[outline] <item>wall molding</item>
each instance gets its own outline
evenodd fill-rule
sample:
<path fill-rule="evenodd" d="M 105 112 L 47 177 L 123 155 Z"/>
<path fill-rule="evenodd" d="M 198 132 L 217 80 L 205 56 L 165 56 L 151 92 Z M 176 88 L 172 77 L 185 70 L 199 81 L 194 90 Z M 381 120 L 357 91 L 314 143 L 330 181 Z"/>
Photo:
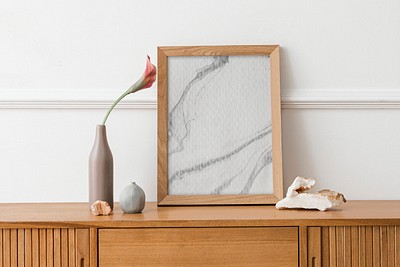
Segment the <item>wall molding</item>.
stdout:
<path fill-rule="evenodd" d="M 80 90 L 74 89 L 59 89 L 55 90 L 47 89 L 36 90 L 36 89 L 25 90 L 21 89 L 0 89 L 0 109 L 106 109 L 119 97 L 122 92 L 120 91 L 84 89 Z M 156 91 L 152 89 L 147 89 L 128 96 L 121 101 L 116 107 L 119 109 L 157 109 L 157 98 Z"/>
<path fill-rule="evenodd" d="M 362 90 L 307 90 L 287 91 L 282 93 L 282 109 L 396 109 L 400 108 L 400 88 L 387 90 L 374 90 L 370 89 Z M 108 108 L 121 92 L 108 90 L 95 90 L 91 89 L 85 90 L 74 90 L 29 89 L 25 90 L 19 89 L 0 89 L 0 109 L 104 109 Z M 123 109 L 157 109 L 157 96 L 155 90 L 151 89 L 139 92 L 124 99 L 120 103 L 116 108 Z"/>
<path fill-rule="evenodd" d="M 342 90 L 344 89 L 336 90 L 331 89 L 317 90 L 304 90 L 290 91 L 283 93 L 281 97 L 282 101 L 282 108 L 285 109 L 359 109 L 396 109 L 400 108 L 400 88 L 396 88 L 392 89 L 372 89 Z"/>

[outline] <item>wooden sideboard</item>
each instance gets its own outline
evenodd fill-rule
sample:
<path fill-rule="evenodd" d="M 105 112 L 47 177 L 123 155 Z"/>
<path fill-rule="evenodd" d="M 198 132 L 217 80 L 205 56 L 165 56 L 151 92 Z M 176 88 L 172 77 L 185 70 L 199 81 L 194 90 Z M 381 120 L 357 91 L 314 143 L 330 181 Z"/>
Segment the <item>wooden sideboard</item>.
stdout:
<path fill-rule="evenodd" d="M 394 266 L 400 266 L 400 201 L 350 201 L 336 209 L 327 212 L 296 210 L 276 210 L 274 206 L 157 207 L 156 203 L 147 203 L 143 213 L 130 215 L 121 213 L 118 203 L 112 216 L 93 216 L 89 210 L 87 203 L 10 204 L 0 204 L 0 266 L 198 266 Z"/>

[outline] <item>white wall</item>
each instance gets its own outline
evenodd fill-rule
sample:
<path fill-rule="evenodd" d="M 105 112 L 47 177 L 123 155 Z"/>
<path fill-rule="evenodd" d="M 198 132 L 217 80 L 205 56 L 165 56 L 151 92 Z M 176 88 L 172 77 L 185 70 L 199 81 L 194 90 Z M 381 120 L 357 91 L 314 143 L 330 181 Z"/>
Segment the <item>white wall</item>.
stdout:
<path fill-rule="evenodd" d="M 114 1 L 98 0 L 94 1 L 2 0 L 0 7 L 0 202 L 87 201 L 87 160 L 94 138 L 95 127 L 101 120 L 109 103 L 142 74 L 147 53 L 156 63 L 156 46 L 163 45 L 253 44 L 281 44 L 281 84 L 283 101 L 283 140 L 285 188 L 297 174 L 318 178 L 319 188 L 328 187 L 342 192 L 350 199 L 400 199 L 400 123 L 400 2 L 395 0 L 381 1 L 354 1 L 336 0 L 320 1 L 218 0 Z M 157 132 L 155 86 L 148 91 L 131 96 L 111 114 L 107 127 L 115 162 L 115 195 L 117 200 L 121 189 L 133 179 L 146 190 L 148 200 L 156 200 L 156 148 Z"/>

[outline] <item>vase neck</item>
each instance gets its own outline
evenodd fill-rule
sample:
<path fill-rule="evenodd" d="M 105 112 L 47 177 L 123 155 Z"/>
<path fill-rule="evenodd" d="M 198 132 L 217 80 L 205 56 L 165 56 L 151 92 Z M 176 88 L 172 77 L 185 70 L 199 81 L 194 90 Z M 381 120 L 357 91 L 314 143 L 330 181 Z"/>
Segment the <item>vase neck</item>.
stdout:
<path fill-rule="evenodd" d="M 95 142 L 98 143 L 107 143 L 107 140 L 106 129 L 105 125 L 97 125 L 96 129 L 96 133 Z"/>

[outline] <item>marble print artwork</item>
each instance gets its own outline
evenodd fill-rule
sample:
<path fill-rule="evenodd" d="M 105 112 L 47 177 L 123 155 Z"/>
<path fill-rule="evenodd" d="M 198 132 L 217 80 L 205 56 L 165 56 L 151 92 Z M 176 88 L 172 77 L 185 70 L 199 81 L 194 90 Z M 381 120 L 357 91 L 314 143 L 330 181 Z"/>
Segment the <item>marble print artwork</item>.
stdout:
<path fill-rule="evenodd" d="M 260 55 L 253 56 L 180 56 L 168 57 L 168 191 L 170 195 L 248 194 L 269 194 L 273 193 L 272 168 L 272 156 L 270 80 L 270 61 L 268 56 Z"/>

